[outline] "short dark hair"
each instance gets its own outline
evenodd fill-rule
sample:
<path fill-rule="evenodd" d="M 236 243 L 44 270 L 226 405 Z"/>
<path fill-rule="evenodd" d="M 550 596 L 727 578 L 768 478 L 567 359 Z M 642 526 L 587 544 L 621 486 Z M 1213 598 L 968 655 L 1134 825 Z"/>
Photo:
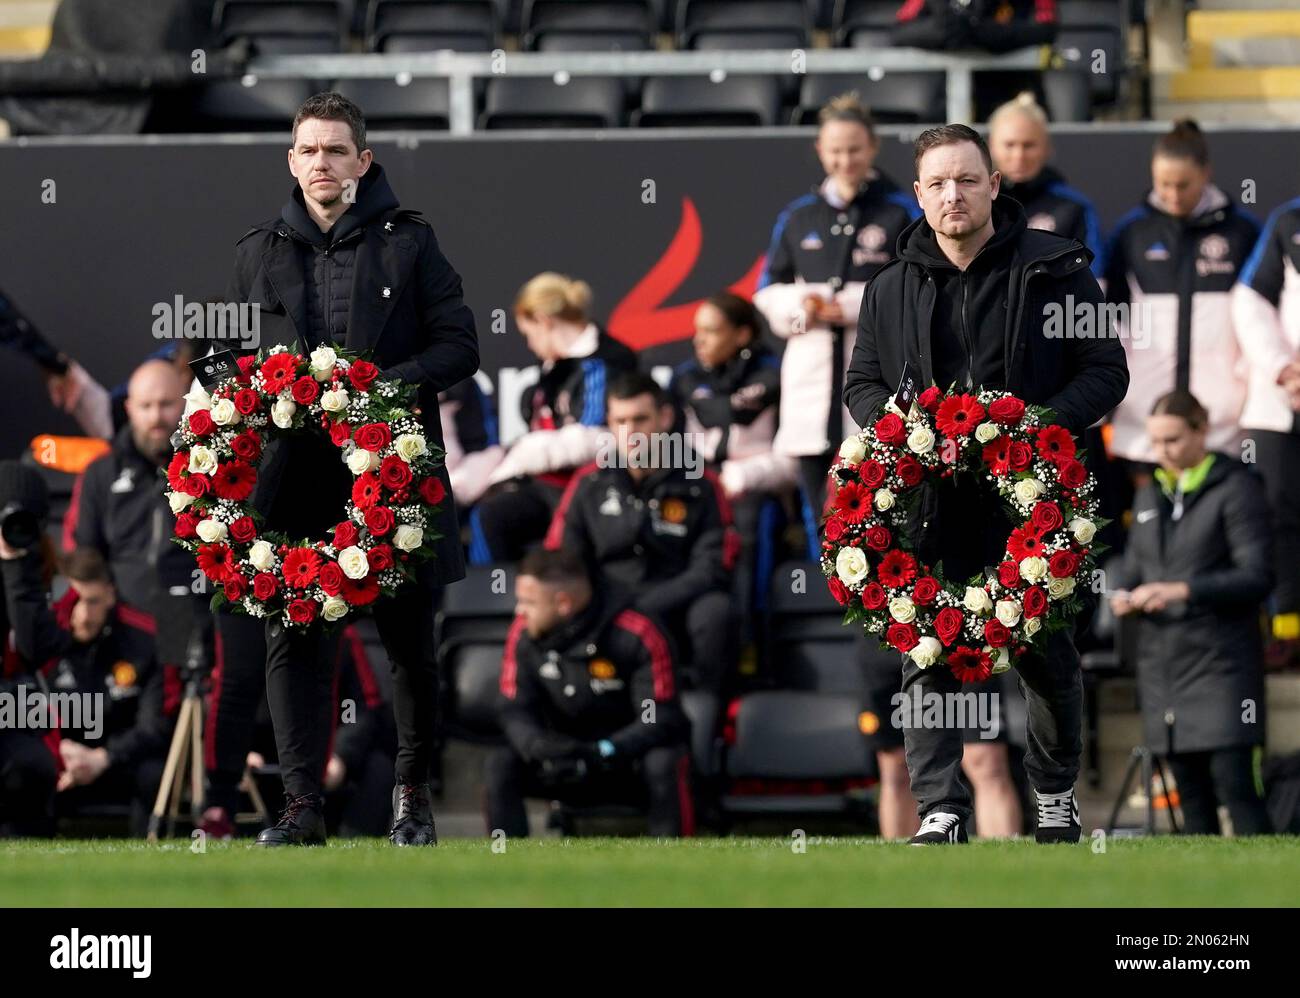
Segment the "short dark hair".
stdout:
<path fill-rule="evenodd" d="M 347 123 L 351 131 L 358 155 L 366 148 L 366 127 L 362 111 L 354 102 L 333 90 L 316 94 L 306 100 L 299 108 L 294 118 L 291 133 L 292 140 L 296 145 L 296 135 L 298 127 L 304 120 L 311 119 L 342 121 Z"/>
<path fill-rule="evenodd" d="M 581 556 L 569 549 L 546 549 L 538 548 L 527 553 L 518 566 L 517 575 L 532 577 L 543 583 L 564 585 L 583 584 L 590 586 L 591 580 L 586 563 Z"/>
<path fill-rule="evenodd" d="M 1150 415 L 1169 415 L 1184 419 L 1192 429 L 1200 429 L 1208 425 L 1209 415 L 1203 404 L 1190 392 L 1184 389 L 1173 389 L 1160 396 L 1153 405 Z"/>
<path fill-rule="evenodd" d="M 628 400 L 649 393 L 657 406 L 668 404 L 668 397 L 657 381 L 648 374 L 640 371 L 628 371 L 617 376 L 610 382 L 607 393 L 607 399 Z"/>
<path fill-rule="evenodd" d="M 1153 157 L 1161 156 L 1173 159 L 1188 159 L 1203 168 L 1209 165 L 1209 150 L 1205 136 L 1196 122 L 1191 119 L 1182 119 L 1175 122 L 1170 131 L 1160 136 L 1153 147 Z"/>
<path fill-rule="evenodd" d="M 761 313 L 750 300 L 725 289 L 705 299 L 705 303 L 711 305 L 720 312 L 731 326 L 739 328 L 748 328 L 751 334 L 749 342 L 753 344 L 760 340 L 766 325 Z"/>
<path fill-rule="evenodd" d="M 96 548 L 81 546 L 66 554 L 62 559 L 61 570 L 63 574 L 73 581 L 83 583 L 112 583 L 112 578 L 107 565 L 102 555 Z"/>
<path fill-rule="evenodd" d="M 914 169 L 919 180 L 919 164 L 925 153 L 934 148 L 946 145 L 968 142 L 975 144 L 979 151 L 989 173 L 993 173 L 993 164 L 987 144 L 983 137 L 973 129 L 963 124 L 947 124 L 926 129 L 918 136 L 914 145 Z"/>

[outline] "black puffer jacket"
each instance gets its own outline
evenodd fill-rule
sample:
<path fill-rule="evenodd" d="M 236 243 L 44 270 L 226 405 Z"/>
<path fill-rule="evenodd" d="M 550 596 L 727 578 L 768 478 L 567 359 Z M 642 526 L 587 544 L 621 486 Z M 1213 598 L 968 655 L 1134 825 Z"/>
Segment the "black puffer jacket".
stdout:
<path fill-rule="evenodd" d="M 1172 721 L 1172 752 L 1191 752 L 1263 744 L 1265 731 L 1260 609 L 1273 584 L 1271 521 L 1262 481 L 1249 467 L 1219 452 L 1200 488 L 1184 495 L 1182 516 L 1175 522 L 1172 501 L 1154 481 L 1139 491 L 1134 501 L 1134 516 L 1121 568 L 1111 573 L 1109 588 L 1129 590 L 1147 581 L 1186 581 L 1192 598 L 1154 614 L 1137 615 L 1139 692 L 1147 744 L 1157 752 L 1167 751 L 1167 718 Z"/>

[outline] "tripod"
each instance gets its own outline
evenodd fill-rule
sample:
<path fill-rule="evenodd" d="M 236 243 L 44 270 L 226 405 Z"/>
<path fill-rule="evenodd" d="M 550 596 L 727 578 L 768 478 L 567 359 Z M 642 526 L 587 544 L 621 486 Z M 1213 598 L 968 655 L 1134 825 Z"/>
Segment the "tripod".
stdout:
<path fill-rule="evenodd" d="M 191 816 L 196 820 L 201 809 L 204 795 L 203 730 L 203 707 L 200 686 L 203 670 L 200 663 L 196 662 L 192 647 L 184 671 L 184 693 L 175 730 L 166 760 L 164 771 L 148 826 L 147 841 L 157 843 L 164 816 L 167 820 L 167 838 L 173 835 L 180 810 L 186 769 L 190 771 L 190 794 Z"/>
<path fill-rule="evenodd" d="M 1163 760 L 1145 746 L 1140 745 L 1133 748 L 1126 771 L 1106 825 L 1107 836 L 1113 833 L 1119 813 L 1129 792 L 1135 773 L 1139 773 L 1146 796 L 1146 809 L 1145 830 L 1148 835 L 1155 835 L 1155 806 L 1151 791 L 1152 777 L 1158 771 L 1165 794 L 1171 831 L 1176 834 L 1180 831 L 1177 817 L 1169 800 L 1170 780 Z"/>

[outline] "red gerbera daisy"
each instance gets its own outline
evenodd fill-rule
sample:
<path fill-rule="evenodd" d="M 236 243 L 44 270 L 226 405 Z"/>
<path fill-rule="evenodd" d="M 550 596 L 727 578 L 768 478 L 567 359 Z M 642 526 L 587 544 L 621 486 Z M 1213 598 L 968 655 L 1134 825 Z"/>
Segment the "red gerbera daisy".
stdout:
<path fill-rule="evenodd" d="M 1041 556 L 1044 549 L 1041 535 L 1034 530 L 1028 525 L 1014 529 L 1008 537 L 1007 550 L 1017 563 L 1029 557 Z"/>
<path fill-rule="evenodd" d="M 276 395 L 293 381 L 296 373 L 296 358 L 291 353 L 277 353 L 268 358 L 261 366 L 260 371 L 265 383 L 267 394 Z"/>
<path fill-rule="evenodd" d="M 355 505 L 359 508 L 365 510 L 375 505 L 379 500 L 381 492 L 381 481 L 374 472 L 366 472 L 357 478 L 352 491 L 352 498 Z"/>
<path fill-rule="evenodd" d="M 305 548 L 295 548 L 286 555 L 283 563 L 282 570 L 286 583 L 291 587 L 301 589 L 306 588 L 316 577 L 319 571 L 321 560 L 315 551 Z"/>
<path fill-rule="evenodd" d="M 1010 464 L 1010 448 L 1011 440 L 1004 435 L 997 438 L 985 445 L 982 452 L 982 459 L 989 467 L 992 474 L 996 476 L 1003 476 L 1009 472 Z"/>
<path fill-rule="evenodd" d="M 882 560 L 877 572 L 877 576 L 882 584 L 890 588 L 899 588 L 904 586 L 916 576 L 916 562 L 913 556 L 903 551 L 894 550 L 887 553 Z"/>
<path fill-rule="evenodd" d="M 872 494 L 863 486 L 856 482 L 850 482 L 841 486 L 836 496 L 835 507 L 845 522 L 857 524 L 872 511 Z"/>
<path fill-rule="evenodd" d="M 964 646 L 959 646 L 948 654 L 948 663 L 955 677 L 963 683 L 978 682 L 988 679 L 992 674 L 993 661 L 990 655 L 982 650 Z"/>
<path fill-rule="evenodd" d="M 373 602 L 380 596 L 378 578 L 372 574 L 360 580 L 354 580 L 345 576 L 341 585 L 340 594 L 349 605 L 356 606 L 364 606 Z"/>
<path fill-rule="evenodd" d="M 936 425 L 941 432 L 951 438 L 971 434 L 987 412 L 975 396 L 965 394 L 946 398 L 940 405 L 936 417 Z"/>
<path fill-rule="evenodd" d="M 231 548 L 225 544 L 202 545 L 197 552 L 197 564 L 207 577 L 218 584 L 224 584 L 234 573 L 235 560 Z"/>
<path fill-rule="evenodd" d="M 1075 456 L 1076 450 L 1075 443 L 1066 429 L 1058 425 L 1052 425 L 1042 429 L 1038 435 L 1036 444 L 1038 452 L 1043 458 L 1055 464 Z"/>
<path fill-rule="evenodd" d="M 242 501 L 246 499 L 252 494 L 257 478 L 255 469 L 245 462 L 235 461 L 220 464 L 212 477 L 212 488 L 218 497 L 229 500 Z"/>

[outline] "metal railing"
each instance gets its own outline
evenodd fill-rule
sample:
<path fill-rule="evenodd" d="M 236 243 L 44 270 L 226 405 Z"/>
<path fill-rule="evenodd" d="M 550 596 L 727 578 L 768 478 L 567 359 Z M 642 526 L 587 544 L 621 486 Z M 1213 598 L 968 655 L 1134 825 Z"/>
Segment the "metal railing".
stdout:
<path fill-rule="evenodd" d="M 452 134 L 470 134 L 474 129 L 473 79 L 506 76 L 554 77 L 558 82 L 572 76 L 657 76 L 680 75 L 718 78 L 718 74 L 752 74 L 785 75 L 800 73 L 864 73 L 872 75 L 898 71 L 945 71 L 947 120 L 953 123 L 974 121 L 972 74 L 977 71 L 1027 71 L 1045 67 L 1044 48 L 1032 47 L 1001 55 L 975 52 L 945 53 L 906 48 L 892 48 L 876 50 L 826 49 L 735 51 L 674 51 L 594 53 L 490 52 L 373 53 L 263 56 L 250 61 L 246 72 L 255 78 L 309 78 L 327 80 L 354 78 L 391 78 L 399 82 L 419 77 L 440 77 L 449 79 L 449 123 Z"/>

